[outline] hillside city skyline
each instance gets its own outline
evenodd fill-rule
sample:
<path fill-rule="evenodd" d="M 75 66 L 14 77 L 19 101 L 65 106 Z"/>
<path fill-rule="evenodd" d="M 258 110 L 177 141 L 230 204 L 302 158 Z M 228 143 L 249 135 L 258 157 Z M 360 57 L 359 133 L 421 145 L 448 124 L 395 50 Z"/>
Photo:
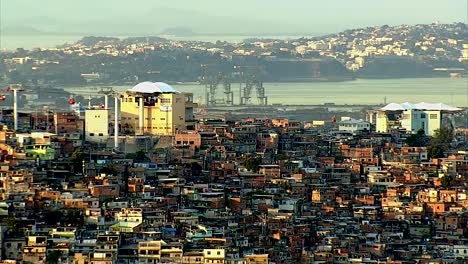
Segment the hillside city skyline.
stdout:
<path fill-rule="evenodd" d="M 289 0 L 170 0 L 0 0 L 0 264 L 296 264 L 468 264 L 468 0 Z"/>

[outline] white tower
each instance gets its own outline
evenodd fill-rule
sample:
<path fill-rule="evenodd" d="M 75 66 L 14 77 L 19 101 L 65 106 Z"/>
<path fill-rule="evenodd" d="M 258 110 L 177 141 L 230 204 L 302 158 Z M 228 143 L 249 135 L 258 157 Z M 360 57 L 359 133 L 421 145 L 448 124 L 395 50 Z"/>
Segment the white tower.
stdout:
<path fill-rule="evenodd" d="M 119 98 L 118 94 L 115 94 L 114 100 L 115 98 L 114 109 L 115 113 L 114 114 L 114 148 L 117 149 L 118 149 L 119 143 L 118 144 L 119 130 L 119 106 Z"/>
<path fill-rule="evenodd" d="M 9 90 L 13 90 L 13 97 L 14 95 L 13 102 L 13 106 L 14 124 L 14 130 L 17 131 L 18 129 L 18 91 L 22 91 L 25 89 L 23 89 L 21 84 L 12 84 L 9 86 Z"/>

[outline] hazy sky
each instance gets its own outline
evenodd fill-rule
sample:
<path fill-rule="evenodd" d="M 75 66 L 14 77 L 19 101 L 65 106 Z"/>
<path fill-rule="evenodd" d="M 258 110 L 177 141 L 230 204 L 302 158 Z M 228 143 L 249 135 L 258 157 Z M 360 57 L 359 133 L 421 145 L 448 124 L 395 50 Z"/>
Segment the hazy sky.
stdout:
<path fill-rule="evenodd" d="M 13 30 L 17 28 L 31 28 L 43 31 L 70 33 L 74 32 L 112 34 L 134 34 L 155 33 L 169 27 L 189 27 L 200 33 L 256 33 L 263 34 L 286 33 L 330 33 L 349 28 L 388 24 L 406 24 L 429 23 L 438 21 L 442 23 L 467 22 L 467 0 L 287 0 L 124 0 L 0 0 L 2 28 Z"/>

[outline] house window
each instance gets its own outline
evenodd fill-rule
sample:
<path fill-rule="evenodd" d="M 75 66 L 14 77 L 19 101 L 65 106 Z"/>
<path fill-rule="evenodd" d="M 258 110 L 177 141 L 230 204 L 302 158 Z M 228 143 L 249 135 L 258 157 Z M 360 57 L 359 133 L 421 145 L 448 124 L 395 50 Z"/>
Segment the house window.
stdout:
<path fill-rule="evenodd" d="M 94 133 L 90 133 L 89 135 L 93 137 L 94 135 Z"/>
<path fill-rule="evenodd" d="M 103 133 L 99 133 L 99 136 L 103 136 Z"/>
<path fill-rule="evenodd" d="M 430 119 L 437 119 L 437 117 L 438 119 L 437 114 L 430 114 Z"/>

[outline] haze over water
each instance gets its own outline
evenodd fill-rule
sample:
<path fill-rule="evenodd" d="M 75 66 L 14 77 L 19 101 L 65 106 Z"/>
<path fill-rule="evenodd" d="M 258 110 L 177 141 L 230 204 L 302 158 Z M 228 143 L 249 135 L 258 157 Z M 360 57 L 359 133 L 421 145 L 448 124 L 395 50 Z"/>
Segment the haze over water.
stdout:
<path fill-rule="evenodd" d="M 413 78 L 411 79 L 360 79 L 352 81 L 342 82 L 291 83 L 265 83 L 264 85 L 269 104 L 298 105 L 314 105 L 328 103 L 334 103 L 340 105 L 348 104 L 351 105 L 355 104 L 368 105 L 383 104 L 385 96 L 387 103 L 394 102 L 398 103 L 409 102 L 440 102 L 459 107 L 468 107 L 468 79 L 464 78 Z M 173 85 L 178 91 L 185 92 L 189 92 L 194 94 L 194 101 L 204 103 L 204 86 L 198 85 L 181 85 Z M 86 95 L 90 94 L 90 87 L 71 87 L 66 89 L 67 91 L 82 95 Z M 238 105 L 239 99 L 239 84 L 233 84 L 232 89 L 234 92 L 234 103 Z M 114 89 L 122 92 L 132 87 L 130 86 L 114 86 Z M 255 104 L 257 103 L 255 91 L 253 91 L 251 102 Z M 223 98 L 222 87 L 218 87 L 218 98 Z"/>

